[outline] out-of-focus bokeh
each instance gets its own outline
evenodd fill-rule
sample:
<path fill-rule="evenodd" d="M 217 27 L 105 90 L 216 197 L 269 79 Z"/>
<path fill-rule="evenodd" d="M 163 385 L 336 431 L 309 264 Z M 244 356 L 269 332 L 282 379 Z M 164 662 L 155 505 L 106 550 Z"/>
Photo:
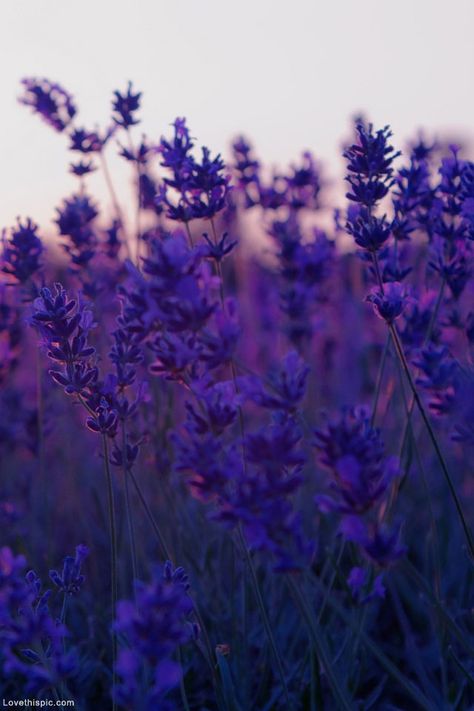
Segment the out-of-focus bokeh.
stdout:
<path fill-rule="evenodd" d="M 78 124 L 103 126 L 109 121 L 111 91 L 124 88 L 128 79 L 144 92 L 144 122 L 138 128 L 157 141 L 176 115 L 185 115 L 199 141 L 226 155 L 230 138 L 242 131 L 254 141 L 262 160 L 280 165 L 296 158 L 302 149 L 311 148 L 330 167 L 329 172 L 338 178 L 340 140 L 347 135 L 349 118 L 360 110 L 378 125 L 391 123 L 398 146 L 412 136 L 414 127 L 468 143 L 473 139 L 474 93 L 471 86 L 474 64 L 473 24 L 474 4 L 469 0 L 451 0 L 448 11 L 445 0 L 357 0 L 292 0 L 242 0 L 233 3 L 220 0 L 140 0 L 133 2 L 114 0 L 17 0 L 2 3 L 0 11 L 0 72 L 2 95 L 0 150 L 1 225 L 10 225 L 17 215 L 31 214 L 48 231 L 56 204 L 75 188 L 75 178 L 66 176 L 64 144 L 66 140 L 29 115 L 29 110 L 16 104 L 22 76 L 45 76 L 64 85 L 74 96 L 80 110 Z M 122 165 L 113 163 L 120 190 L 128 190 Z M 95 193 L 106 196 L 99 176 L 93 176 Z"/>

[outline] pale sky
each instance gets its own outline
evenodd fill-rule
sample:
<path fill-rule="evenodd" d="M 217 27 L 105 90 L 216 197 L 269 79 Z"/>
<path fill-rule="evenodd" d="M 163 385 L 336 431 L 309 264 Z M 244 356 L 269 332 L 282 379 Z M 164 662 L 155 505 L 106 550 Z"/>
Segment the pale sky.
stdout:
<path fill-rule="evenodd" d="M 112 90 L 125 88 L 128 79 L 144 92 L 141 131 L 157 140 L 176 116 L 185 116 L 198 141 L 226 155 L 230 139 L 242 131 L 254 141 L 262 161 L 285 164 L 309 148 L 326 163 L 329 174 L 340 175 L 340 142 L 347 136 L 350 116 L 362 110 L 376 125 L 391 124 L 399 147 L 422 126 L 430 133 L 448 133 L 474 142 L 473 40 L 474 4 L 471 0 L 138 0 L 0 0 L 0 82 L 2 93 L 0 144 L 0 227 L 12 224 L 16 215 L 31 215 L 49 230 L 56 205 L 75 188 L 74 179 L 67 174 L 66 139 L 50 129 L 16 101 L 22 76 L 44 76 L 60 83 L 73 94 L 80 111 L 77 123 L 91 127 L 108 123 Z M 112 163 L 117 182 L 125 195 L 125 176 L 121 164 Z M 103 198 L 102 182 L 94 176 L 94 186 Z"/>

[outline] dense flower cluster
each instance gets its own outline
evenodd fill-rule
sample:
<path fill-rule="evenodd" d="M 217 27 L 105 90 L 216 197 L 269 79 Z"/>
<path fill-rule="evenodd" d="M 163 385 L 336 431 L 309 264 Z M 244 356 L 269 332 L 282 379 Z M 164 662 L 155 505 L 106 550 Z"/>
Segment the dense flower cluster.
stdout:
<path fill-rule="evenodd" d="M 343 205 L 331 205 L 324 171 L 310 150 L 288 166 L 269 170 L 245 137 L 234 140 L 230 161 L 199 146 L 183 117 L 160 139 L 137 134 L 143 95 L 130 84 L 114 94 L 106 126 L 84 127 L 70 93 L 45 79 L 26 79 L 21 100 L 65 138 L 77 187 L 58 207 L 52 235 L 24 217 L 2 232 L 0 274 L 0 520 L 4 539 L 0 553 L 0 695 L 6 699 L 34 695 L 45 702 L 74 700 L 77 707 L 135 711 L 186 709 L 267 709 L 472 708 L 472 626 L 471 622 L 472 488 L 467 451 L 474 446 L 473 305 L 474 166 L 461 147 L 419 137 L 402 154 L 394 148 L 391 131 L 358 119 L 344 153 L 349 190 Z M 115 150 L 135 189 L 133 204 L 121 205 L 107 158 Z M 109 189 L 111 205 L 94 192 L 93 170 Z"/>

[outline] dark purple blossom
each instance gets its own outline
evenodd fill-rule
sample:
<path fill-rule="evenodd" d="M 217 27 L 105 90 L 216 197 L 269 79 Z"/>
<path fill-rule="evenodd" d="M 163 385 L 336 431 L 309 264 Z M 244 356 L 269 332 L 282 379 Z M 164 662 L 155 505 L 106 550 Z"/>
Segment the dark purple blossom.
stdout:
<path fill-rule="evenodd" d="M 375 579 L 371 580 L 368 571 L 364 568 L 356 566 L 352 568 L 347 579 L 347 583 L 350 587 L 353 598 L 360 604 L 365 604 L 375 599 L 379 598 L 384 599 L 386 591 L 383 582 L 383 574 L 376 575 Z"/>
<path fill-rule="evenodd" d="M 422 372 L 416 381 L 421 387 L 430 393 L 429 405 L 431 410 L 439 415 L 446 414 L 452 409 L 456 383 L 460 369 L 459 363 L 449 355 L 447 347 L 430 343 L 422 349 L 414 360 L 414 365 Z"/>
<path fill-rule="evenodd" d="M 291 351 L 286 356 L 279 367 L 270 372 L 266 381 L 256 380 L 249 381 L 246 387 L 248 395 L 260 406 L 270 409 L 290 413 L 294 413 L 298 410 L 305 395 L 309 368 L 295 351 Z"/>
<path fill-rule="evenodd" d="M 318 460 L 331 474 L 330 488 L 332 496 L 321 495 L 317 496 L 317 504 L 322 511 L 338 511 L 346 515 L 355 515 L 364 513 L 378 504 L 386 493 L 390 484 L 398 474 L 398 464 L 395 458 L 386 456 L 379 430 L 372 427 L 366 412 L 361 409 L 352 409 L 344 412 L 339 418 L 329 421 L 326 430 L 317 430 L 315 445 L 319 453 Z"/>
<path fill-rule="evenodd" d="M 166 205 L 168 217 L 173 220 L 185 222 L 198 218 L 211 219 L 224 208 L 230 188 L 230 177 L 224 173 L 225 165 L 219 154 L 213 158 L 208 148 L 202 147 L 202 157 L 200 162 L 195 159 L 192 153 L 193 144 L 186 125 L 184 119 L 176 119 L 174 125 L 174 137 L 172 142 L 162 138 L 158 151 L 162 157 L 162 166 L 170 169 L 173 176 L 165 178 L 165 184 L 160 194 L 160 201 Z M 175 201 L 171 195 L 177 196 Z"/>
<path fill-rule="evenodd" d="M 321 188 L 321 179 L 319 171 L 314 158 L 310 150 L 303 153 L 300 165 L 292 166 L 289 174 L 286 179 L 287 183 L 287 198 L 288 206 L 293 210 L 298 210 L 303 208 L 310 209 L 317 209 L 319 206 L 319 196 Z"/>
<path fill-rule="evenodd" d="M 379 288 L 375 287 L 370 294 L 366 297 L 366 301 L 372 303 L 376 314 L 383 320 L 390 324 L 394 322 L 403 312 L 408 300 L 406 289 L 403 285 L 398 282 L 390 282 L 384 285 L 384 289 L 382 293 Z"/>
<path fill-rule="evenodd" d="M 97 210 L 90 197 L 85 194 L 77 194 L 68 199 L 65 199 L 62 208 L 57 209 L 58 216 L 55 221 L 59 230 L 59 234 L 68 238 L 68 242 L 64 245 L 64 249 L 70 254 L 73 264 L 77 267 L 81 267 L 87 264 L 94 256 L 97 243 L 97 237 L 92 224 L 98 214 Z"/>
<path fill-rule="evenodd" d="M 118 125 L 126 129 L 140 122 L 135 113 L 140 108 L 141 92 L 133 93 L 132 88 L 132 82 L 129 82 L 128 84 L 126 93 L 121 94 L 118 90 L 114 92 L 114 98 L 112 102 L 112 106 L 113 112 L 112 117 L 114 122 Z"/>
<path fill-rule="evenodd" d="M 109 405 L 106 399 L 102 397 L 100 404 L 95 409 L 94 415 L 87 418 L 86 423 L 88 428 L 95 433 L 106 435 L 110 437 L 114 437 L 117 430 L 117 412 L 109 407 Z"/>
<path fill-rule="evenodd" d="M 69 133 L 69 136 L 71 141 L 70 150 L 79 152 L 83 154 L 96 153 L 100 153 L 107 142 L 113 133 L 113 129 L 108 130 L 102 138 L 97 131 L 88 131 L 83 128 L 76 128 Z"/>
<path fill-rule="evenodd" d="M 23 687 L 28 694 L 39 694 L 53 687 L 58 688 L 68 678 L 77 672 L 78 659 L 74 649 L 66 650 L 65 642 L 68 632 L 64 625 L 53 618 L 49 608 L 50 591 L 42 592 L 41 582 L 34 571 L 30 571 L 24 576 L 25 559 L 21 556 L 15 557 L 9 548 L 4 547 L 0 551 L 0 667 L 3 679 L 21 679 Z"/>
<path fill-rule="evenodd" d="M 43 252 L 43 245 L 41 240 L 37 233 L 38 227 L 29 217 L 25 222 L 18 221 L 17 227 L 12 230 L 9 239 L 5 240 L 1 257 L 2 271 L 8 275 L 12 276 L 17 282 L 24 285 L 42 268 L 41 259 Z"/>
<path fill-rule="evenodd" d="M 393 223 L 388 221 L 385 215 L 381 218 L 372 216 L 364 207 L 358 213 L 355 219 L 347 222 L 346 229 L 352 236 L 358 246 L 371 252 L 375 252 L 379 250 L 390 237 L 393 229 Z"/>
<path fill-rule="evenodd" d="M 77 177 L 82 178 L 86 175 L 91 173 L 95 171 L 96 169 L 95 165 L 90 161 L 81 161 L 79 162 L 70 164 L 70 172 Z"/>
<path fill-rule="evenodd" d="M 356 127 L 358 141 L 345 150 L 344 155 L 347 161 L 348 175 L 346 179 L 349 183 L 351 191 L 346 195 L 349 199 L 360 204 L 369 210 L 386 195 L 395 181 L 393 174 L 393 162 L 400 154 L 395 152 L 389 141 L 392 135 L 388 126 L 375 132 L 371 123 L 367 126 L 360 122 Z"/>
<path fill-rule="evenodd" d="M 61 132 L 68 127 L 76 113 L 76 108 L 73 102 L 71 95 L 62 88 L 59 84 L 51 82 L 47 79 L 33 78 L 24 78 L 22 82 L 24 89 L 24 95 L 19 98 L 20 102 L 32 108 L 34 113 L 38 113 L 43 119 L 47 123 L 57 131 Z"/>
<path fill-rule="evenodd" d="M 150 583 L 146 584 L 140 582 L 136 582 L 136 602 L 125 600 L 118 603 L 115 629 L 127 642 L 129 646 L 120 650 L 116 668 L 119 679 L 116 689 L 117 702 L 131 709 L 140 699 L 145 700 L 149 708 L 159 708 L 165 711 L 173 709 L 175 704 L 165 698 L 178 686 L 182 673 L 180 666 L 173 658 L 178 647 L 189 642 L 195 637 L 196 629 L 189 618 L 194 607 L 187 593 L 188 585 L 187 578 L 182 568 L 174 569 L 169 561 L 163 568 L 154 568 Z M 140 682 L 144 677 L 146 681 L 142 688 Z"/>
<path fill-rule="evenodd" d="M 244 137 L 239 137 L 232 145 L 234 160 L 234 169 L 239 189 L 245 194 L 245 206 L 248 208 L 257 204 L 259 199 L 258 191 L 260 182 L 260 177 L 259 173 L 260 165 L 258 161 L 253 155 L 251 146 Z"/>
<path fill-rule="evenodd" d="M 96 350 L 87 344 L 88 333 L 93 326 L 92 316 L 84 304 L 78 304 L 75 300 L 69 299 L 61 284 L 56 284 L 54 293 L 47 288 L 41 289 L 39 298 L 34 301 L 33 324 L 40 334 L 48 350 L 48 356 L 63 367 L 60 371 L 55 370 L 49 371 L 54 381 L 63 386 L 67 394 L 83 394 L 86 390 L 97 378 L 97 370 L 91 362 Z"/>
<path fill-rule="evenodd" d="M 341 531 L 348 540 L 357 543 L 368 559 L 383 568 L 388 566 L 396 561 L 405 554 L 406 548 L 400 541 L 400 526 L 396 526 L 391 529 L 380 525 L 376 522 L 367 524 L 358 517 L 350 516 L 345 516 L 342 521 L 341 526 Z"/>
<path fill-rule="evenodd" d="M 84 582 L 85 578 L 81 571 L 82 565 L 85 559 L 89 554 L 88 548 L 84 545 L 80 545 L 76 547 L 75 556 L 66 556 L 63 563 L 62 573 L 55 570 L 50 570 L 49 577 L 59 590 L 66 595 L 73 595 L 79 592 Z"/>

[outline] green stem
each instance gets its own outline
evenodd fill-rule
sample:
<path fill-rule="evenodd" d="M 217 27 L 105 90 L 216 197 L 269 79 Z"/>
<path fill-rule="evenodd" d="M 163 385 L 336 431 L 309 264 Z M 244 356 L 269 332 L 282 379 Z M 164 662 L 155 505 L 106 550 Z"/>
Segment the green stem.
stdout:
<path fill-rule="evenodd" d="M 155 534 L 161 550 L 162 559 L 173 561 L 173 557 L 167 547 L 159 527 L 135 477 L 132 470 L 129 468 L 129 475 L 142 505 Z M 214 684 L 216 680 L 215 671 L 212 664 L 212 648 L 206 627 L 197 605 L 193 600 L 193 608 L 195 613 L 204 638 L 208 656 L 208 662 L 213 676 Z"/>
<path fill-rule="evenodd" d="M 102 435 L 103 446 L 104 468 L 106 477 L 107 485 L 109 520 L 110 536 L 111 562 L 111 588 L 112 620 L 115 616 L 118 595 L 117 592 L 117 542 L 116 521 L 113 488 L 113 483 L 110 468 L 107 435 Z M 117 639 L 115 631 L 112 631 L 112 699 L 113 709 L 116 709 L 114 694 L 116 679 Z"/>
<path fill-rule="evenodd" d="M 178 647 L 178 657 L 181 668 L 180 687 L 181 701 L 182 699 L 183 707 L 184 711 L 190 711 L 190 708 L 188 700 L 187 695 L 184 679 L 184 668 L 183 663 L 182 652 L 181 647 Z"/>
<path fill-rule="evenodd" d="M 432 540 L 432 549 L 434 569 L 435 585 L 435 589 L 439 598 L 440 595 L 441 563 L 439 552 L 439 540 L 431 493 L 429 487 L 426 473 L 413 430 L 409 414 L 407 398 L 403 381 L 403 375 L 399 359 L 397 358 L 397 366 L 405 411 L 413 445 L 416 461 L 421 474 L 424 487 L 426 494 L 430 519 L 430 524 Z M 387 510 L 390 509 L 395 500 L 398 488 L 394 486 Z"/>
<path fill-rule="evenodd" d="M 132 585 L 135 595 L 135 587 L 134 583 L 138 578 L 138 574 L 135 536 L 130 498 L 129 483 L 129 471 L 127 466 L 126 451 L 126 435 L 125 422 L 123 419 L 121 424 L 122 436 L 122 464 L 124 480 L 125 502 L 127 521 L 129 536 L 130 549 L 133 581 Z"/>
<path fill-rule="evenodd" d="M 471 557 L 474 561 L 474 542 L 469 528 L 465 518 L 461 504 L 443 454 L 439 446 L 437 439 L 430 421 L 415 385 L 397 332 L 393 322 L 389 327 L 393 342 L 398 356 L 414 398 L 416 404 L 421 415 L 448 486 L 451 496 L 454 502 L 461 525 L 464 533 Z"/>
<path fill-rule="evenodd" d="M 441 283 L 436 303 L 431 317 L 423 343 L 423 347 L 427 345 L 431 338 L 433 330 L 437 320 L 443 297 L 445 285 L 445 280 L 444 277 Z M 410 422 L 415 405 L 415 401 L 413 398 L 408 409 L 408 418 L 404 429 L 400 451 L 400 460 L 403 458 L 409 437 L 409 428 Z"/>
<path fill-rule="evenodd" d="M 352 711 L 353 706 L 344 687 L 336 676 L 331 661 L 329 657 L 329 653 L 324 642 L 318 625 L 313 615 L 303 594 L 292 577 L 287 574 L 287 583 L 304 618 L 306 623 L 309 635 L 318 659 L 322 666 L 326 674 L 332 690 L 334 697 L 338 702 L 340 708 L 346 711 Z"/>
<path fill-rule="evenodd" d="M 354 633 L 358 633 L 363 644 L 373 655 L 387 672 L 410 696 L 418 705 L 426 711 L 432 711 L 432 706 L 429 700 L 425 696 L 398 668 L 385 654 L 379 647 L 364 631 L 357 628 L 350 615 L 343 606 L 339 604 L 335 596 L 329 597 L 329 604 L 337 614 Z"/>
<path fill-rule="evenodd" d="M 140 261 L 141 231 L 140 217 L 141 213 L 141 191 L 140 185 L 141 171 L 139 161 L 135 161 L 137 177 L 137 201 L 136 214 L 135 257 L 136 266 L 139 267 Z M 132 156 L 135 156 L 135 149 L 130 129 L 129 126 L 126 130 L 130 149 Z"/>
<path fill-rule="evenodd" d="M 293 708 L 289 695 L 284 673 L 283 664 L 275 640 L 266 608 L 261 592 L 252 558 L 240 524 L 238 525 L 238 533 L 241 544 L 244 551 L 246 560 L 250 574 L 252 585 L 260 612 L 268 641 L 276 663 L 278 676 L 283 689 L 288 710 Z"/>
<path fill-rule="evenodd" d="M 172 557 L 167 547 L 158 525 L 153 515 L 137 481 L 131 469 L 129 469 L 128 472 L 143 507 L 157 538 L 161 550 L 161 554 L 164 559 L 172 561 Z"/>
<path fill-rule="evenodd" d="M 107 187 L 109 191 L 116 216 L 120 223 L 121 229 L 124 236 L 124 242 L 127 252 L 129 258 L 130 256 L 130 246 L 125 233 L 125 224 L 122 211 L 117 197 L 106 159 L 104 150 L 101 150 L 99 154 L 102 170 Z"/>
<path fill-rule="evenodd" d="M 385 343 L 381 362 L 379 367 L 376 385 L 375 394 L 372 411 L 371 420 L 371 427 L 374 427 L 381 390 L 386 363 L 389 350 L 390 339 L 390 335 L 387 335 L 386 341 Z"/>
<path fill-rule="evenodd" d="M 194 248 L 194 242 L 191 231 L 189 226 L 189 222 L 187 221 L 185 221 L 185 227 L 191 248 Z"/>
<path fill-rule="evenodd" d="M 399 564 L 401 569 L 413 580 L 434 607 L 439 615 L 443 620 L 447 629 L 465 649 L 471 656 L 474 656 L 474 645 L 471 645 L 468 635 L 460 628 L 454 618 L 451 617 L 445 606 L 432 589 L 429 584 L 414 565 L 407 560 L 402 560 Z"/>
<path fill-rule="evenodd" d="M 450 493 L 455 505 L 457 512 L 466 540 L 471 558 L 474 562 L 474 541 L 464 515 L 462 507 L 459 499 L 451 476 L 442 452 L 439 446 L 436 436 L 424 406 L 417 390 L 396 328 L 392 321 L 388 326 L 397 355 L 404 371 L 413 396 L 414 401 L 421 415 L 448 486 Z M 373 260 L 378 282 L 383 294 L 384 288 L 380 272 L 377 256 L 373 251 Z M 437 300 L 441 303 L 441 298 Z M 442 288 L 440 292 L 442 297 Z"/>
<path fill-rule="evenodd" d="M 465 665 L 458 658 L 455 654 L 451 646 L 449 649 L 449 653 L 456 665 L 464 675 L 471 686 L 474 687 L 474 677 Z"/>

